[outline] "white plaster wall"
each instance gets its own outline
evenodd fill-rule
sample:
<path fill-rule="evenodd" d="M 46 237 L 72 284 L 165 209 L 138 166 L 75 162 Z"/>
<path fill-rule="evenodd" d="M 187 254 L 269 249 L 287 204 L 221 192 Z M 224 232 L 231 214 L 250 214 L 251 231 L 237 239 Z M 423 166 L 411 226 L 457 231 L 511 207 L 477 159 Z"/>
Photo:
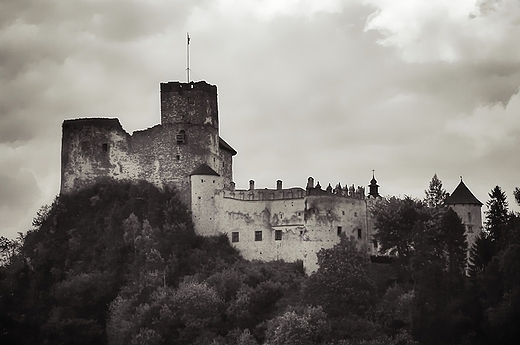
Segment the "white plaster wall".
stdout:
<path fill-rule="evenodd" d="M 223 187 L 222 177 L 211 175 L 193 175 L 190 177 L 192 194 L 191 203 L 192 218 L 197 234 L 204 236 L 212 236 L 218 234 L 218 213 L 215 199 L 219 197 L 218 191 L 222 189 Z"/>
<path fill-rule="evenodd" d="M 468 246 L 468 256 L 470 250 L 472 246 L 475 242 L 477 236 L 481 233 L 482 229 L 482 213 L 481 206 L 477 205 L 469 204 L 458 204 L 454 205 L 449 205 L 457 214 L 461 219 L 466 229 L 466 234 Z"/>

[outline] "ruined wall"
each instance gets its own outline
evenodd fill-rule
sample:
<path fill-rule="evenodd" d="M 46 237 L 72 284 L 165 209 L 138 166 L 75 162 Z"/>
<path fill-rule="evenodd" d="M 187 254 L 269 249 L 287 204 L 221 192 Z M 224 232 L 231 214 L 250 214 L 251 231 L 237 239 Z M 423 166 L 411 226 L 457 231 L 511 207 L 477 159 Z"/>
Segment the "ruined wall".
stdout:
<path fill-rule="evenodd" d="M 166 184 L 175 186 L 179 191 L 179 195 L 186 205 L 191 206 L 191 197 L 190 174 L 202 164 L 206 164 L 221 175 L 225 184 L 230 185 L 232 181 L 232 156 L 237 152 L 220 138 L 218 132 L 218 115 L 216 86 L 204 82 L 192 83 L 161 83 L 161 124 L 145 130 L 135 132 L 131 135 L 124 131 L 118 119 L 90 119 L 68 120 L 63 123 L 62 156 L 62 175 L 61 192 L 66 193 L 86 187 L 101 178 L 110 178 L 148 181 L 160 187 Z"/>
<path fill-rule="evenodd" d="M 63 124 L 61 171 L 61 192 L 66 193 L 89 186 L 100 178 L 107 177 L 117 179 L 136 179 L 141 173 L 141 168 L 136 159 L 129 154 L 129 135 L 123 129 L 117 119 L 93 119 L 66 120 Z"/>

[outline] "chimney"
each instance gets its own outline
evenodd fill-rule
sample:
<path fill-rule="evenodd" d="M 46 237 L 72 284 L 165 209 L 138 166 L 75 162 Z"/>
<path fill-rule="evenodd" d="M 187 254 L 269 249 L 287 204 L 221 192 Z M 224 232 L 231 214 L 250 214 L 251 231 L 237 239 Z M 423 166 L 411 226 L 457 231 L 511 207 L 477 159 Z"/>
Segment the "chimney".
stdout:
<path fill-rule="evenodd" d="M 255 182 L 254 180 L 250 180 L 249 183 L 249 190 L 254 190 L 255 188 Z"/>
<path fill-rule="evenodd" d="M 277 190 L 282 190 L 282 182 L 281 180 L 277 180 L 276 182 L 277 184 L 276 186 Z"/>

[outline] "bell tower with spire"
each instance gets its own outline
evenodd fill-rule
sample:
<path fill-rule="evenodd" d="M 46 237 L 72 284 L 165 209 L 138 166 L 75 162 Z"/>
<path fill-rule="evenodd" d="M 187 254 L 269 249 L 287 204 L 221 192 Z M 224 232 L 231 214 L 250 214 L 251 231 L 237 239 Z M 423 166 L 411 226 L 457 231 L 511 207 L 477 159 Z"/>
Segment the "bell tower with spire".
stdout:
<path fill-rule="evenodd" d="M 369 191 L 369 196 L 375 198 L 380 197 L 378 190 L 379 186 L 377 183 L 377 181 L 375 178 L 375 170 L 371 170 L 373 171 L 373 177 L 371 181 L 370 180 Z"/>

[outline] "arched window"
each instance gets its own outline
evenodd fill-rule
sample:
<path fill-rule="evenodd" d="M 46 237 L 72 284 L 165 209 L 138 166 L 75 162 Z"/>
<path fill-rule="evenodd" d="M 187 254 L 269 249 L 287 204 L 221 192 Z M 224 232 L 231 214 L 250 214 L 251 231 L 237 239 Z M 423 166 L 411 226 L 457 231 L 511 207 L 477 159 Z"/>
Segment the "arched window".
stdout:
<path fill-rule="evenodd" d="M 177 133 L 176 138 L 177 144 L 185 144 L 186 142 L 186 134 L 185 130 L 181 130 Z"/>

